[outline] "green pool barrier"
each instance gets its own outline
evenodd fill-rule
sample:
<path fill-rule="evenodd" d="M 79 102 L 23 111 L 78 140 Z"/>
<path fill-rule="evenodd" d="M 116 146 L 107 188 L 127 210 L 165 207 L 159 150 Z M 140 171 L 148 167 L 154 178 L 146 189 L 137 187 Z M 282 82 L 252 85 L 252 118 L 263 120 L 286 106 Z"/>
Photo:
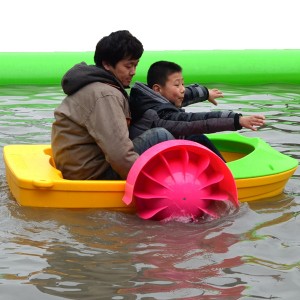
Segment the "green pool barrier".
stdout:
<path fill-rule="evenodd" d="M 183 67 L 184 76 L 186 84 L 197 82 L 204 84 L 214 83 L 235 84 L 254 84 L 287 83 L 296 84 L 300 83 L 300 50 L 294 50 L 189 50 L 149 51 L 145 51 L 140 61 L 134 81 L 140 81 L 145 82 L 147 70 L 152 63 L 158 60 L 167 60 L 175 62 L 179 64 Z M 93 52 L 0 52 L 0 85 L 21 84 L 59 84 L 63 75 L 70 68 L 75 64 L 84 61 L 89 64 L 93 64 Z"/>

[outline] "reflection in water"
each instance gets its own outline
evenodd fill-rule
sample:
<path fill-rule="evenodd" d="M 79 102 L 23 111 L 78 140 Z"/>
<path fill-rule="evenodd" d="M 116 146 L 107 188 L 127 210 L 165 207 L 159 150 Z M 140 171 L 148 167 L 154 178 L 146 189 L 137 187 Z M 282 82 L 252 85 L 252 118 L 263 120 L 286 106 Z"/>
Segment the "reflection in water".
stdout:
<path fill-rule="evenodd" d="M 191 299 L 297 299 L 300 286 L 299 231 L 300 213 L 299 168 L 288 183 L 285 194 L 262 201 L 244 204 L 234 213 L 219 220 L 206 223 L 189 223 L 171 222 L 166 224 L 142 220 L 135 216 L 112 211 L 86 210 L 43 209 L 20 207 L 13 199 L 6 184 L 4 164 L 1 159 L 0 164 L 0 299 Z M 290 85 L 234 86 L 218 86 L 225 94 L 216 108 L 207 103 L 190 106 L 187 110 L 229 109 L 246 114 L 262 112 L 267 116 L 267 125 L 257 132 L 241 131 L 244 135 L 261 137 L 281 152 L 300 159 L 299 132 L 300 106 L 298 86 Z M 0 86 L 0 133 L 1 153 L 3 145 L 15 143 L 49 143 L 53 111 L 63 97 L 59 86 Z"/>

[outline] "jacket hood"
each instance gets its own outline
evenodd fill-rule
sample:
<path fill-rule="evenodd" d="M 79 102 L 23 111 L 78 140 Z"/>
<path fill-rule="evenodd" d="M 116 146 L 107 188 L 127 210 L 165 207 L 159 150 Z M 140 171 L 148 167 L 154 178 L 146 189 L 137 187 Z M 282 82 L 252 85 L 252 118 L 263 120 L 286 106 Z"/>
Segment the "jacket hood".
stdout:
<path fill-rule="evenodd" d="M 128 97 L 127 93 L 119 80 L 113 75 L 107 71 L 102 68 L 95 65 L 88 65 L 84 62 L 80 62 L 82 63 L 77 64 L 68 71 L 63 77 L 61 83 L 62 88 L 65 94 L 69 95 L 73 94 L 81 88 L 91 83 L 96 82 L 100 82 L 109 84 L 114 86 L 120 90 L 126 97 Z"/>
<path fill-rule="evenodd" d="M 179 110 L 164 97 L 154 91 L 145 84 L 138 82 L 137 81 L 131 89 L 129 101 L 132 118 L 134 120 L 138 119 L 149 109 L 156 108 L 154 107 L 158 106 L 162 109 L 163 108 L 174 109 L 175 112 Z"/>

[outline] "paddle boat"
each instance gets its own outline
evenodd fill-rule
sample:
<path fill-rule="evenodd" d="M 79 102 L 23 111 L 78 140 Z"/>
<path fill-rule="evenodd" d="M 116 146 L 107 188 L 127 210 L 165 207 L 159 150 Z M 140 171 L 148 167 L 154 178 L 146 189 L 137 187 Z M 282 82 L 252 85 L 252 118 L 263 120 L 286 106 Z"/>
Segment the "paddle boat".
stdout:
<path fill-rule="evenodd" d="M 102 181 L 86 180 L 70 180 L 64 179 L 60 171 L 55 166 L 50 145 L 26 145 L 5 145 L 3 151 L 7 181 L 12 194 L 19 204 L 23 206 L 62 208 L 98 208 L 128 211 L 134 211 L 135 207 L 133 201 L 128 205 L 123 200 L 126 184 L 124 180 L 116 181 L 106 180 Z M 287 182 L 298 167 L 298 160 L 281 153 L 259 138 L 250 138 L 235 132 L 233 133 L 220 133 L 207 135 L 221 152 L 226 161 L 226 165 L 231 172 L 237 189 L 237 197 L 240 202 L 259 200 L 281 194 Z M 225 172 L 220 167 L 219 173 Z M 131 202 L 127 198 L 127 203 Z"/>
<path fill-rule="evenodd" d="M 101 208 L 133 212 L 140 208 L 140 215 L 145 218 L 152 218 L 156 214 L 160 219 L 168 217 L 168 209 L 156 206 L 158 202 L 163 204 L 167 197 L 179 196 L 182 205 L 189 198 L 199 201 L 193 196 L 201 194 L 202 199 L 229 202 L 236 206 L 240 202 L 262 200 L 282 193 L 288 180 L 294 173 L 298 166 L 297 160 L 279 152 L 261 139 L 246 137 L 238 133 L 207 134 L 226 159 L 226 164 L 207 150 L 195 145 L 172 144 L 170 148 L 163 144 L 157 153 L 152 150 L 139 158 L 139 163 L 135 164 L 130 172 L 126 181 L 94 181 L 66 180 L 55 166 L 50 145 L 8 145 L 3 148 L 7 182 L 14 198 L 21 206 L 63 208 Z M 145 51 L 134 80 L 145 82 L 147 69 L 153 61 L 162 60 L 177 61 L 185 71 L 185 84 L 199 82 L 206 84 L 224 83 L 237 84 L 300 83 L 299 69 L 300 59 L 300 50 L 217 50 L 213 51 L 195 50 L 184 51 Z M 67 52 L 33 53 L 0 53 L 1 68 L 0 73 L 0 84 L 59 84 L 64 73 L 77 62 L 84 61 L 89 64 L 93 64 L 93 52 Z M 201 203 L 202 211 L 212 216 L 214 212 L 205 203 Z M 142 210 L 152 202 L 155 207 L 151 207 L 150 212 Z"/>

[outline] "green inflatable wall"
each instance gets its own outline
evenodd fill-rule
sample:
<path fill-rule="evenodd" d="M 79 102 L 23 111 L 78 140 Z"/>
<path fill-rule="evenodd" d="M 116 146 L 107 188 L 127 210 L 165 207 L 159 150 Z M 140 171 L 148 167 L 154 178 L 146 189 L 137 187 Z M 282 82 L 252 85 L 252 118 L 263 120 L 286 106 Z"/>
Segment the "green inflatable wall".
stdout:
<path fill-rule="evenodd" d="M 300 50 L 185 50 L 181 51 L 177 50 L 171 50 L 169 51 L 145 51 L 140 61 L 134 81 L 140 81 L 145 82 L 147 70 L 152 63 L 158 60 L 167 60 L 175 62 L 179 64 L 183 67 L 183 72 L 186 84 L 198 82 L 204 84 L 210 83 L 241 84 L 253 84 L 286 83 L 296 84 L 300 83 Z M 93 64 L 93 52 L 4 52 L 0 53 L 0 85 L 17 84 L 59 84 L 64 73 L 75 64 L 84 61 L 89 64 Z"/>

